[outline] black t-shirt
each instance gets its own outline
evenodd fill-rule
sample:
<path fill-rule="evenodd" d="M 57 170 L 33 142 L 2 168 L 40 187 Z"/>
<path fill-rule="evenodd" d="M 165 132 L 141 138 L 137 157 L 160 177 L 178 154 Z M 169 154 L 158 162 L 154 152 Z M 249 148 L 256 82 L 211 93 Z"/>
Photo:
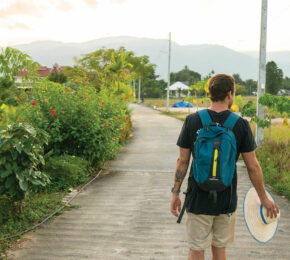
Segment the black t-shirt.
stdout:
<path fill-rule="evenodd" d="M 212 199 L 208 198 L 209 193 L 202 190 L 198 187 L 193 177 L 193 167 L 191 166 L 188 183 L 192 185 L 192 190 L 189 196 L 189 204 L 187 210 L 192 213 L 196 214 L 215 215 L 230 213 L 235 212 L 237 205 L 237 172 L 235 169 L 232 185 L 225 190 L 217 193 L 217 202 L 214 204 Z M 237 147 L 237 154 L 236 161 L 238 160 L 240 153 L 244 153 L 254 151 L 256 147 L 255 141 L 249 125 L 248 121 L 240 117 L 233 128 L 233 133 L 235 134 Z M 202 128 L 202 122 L 197 112 L 188 116 L 185 121 L 176 145 L 182 148 L 190 148 L 194 156 L 194 143 L 196 139 L 198 130 Z M 209 114 L 213 122 L 223 124 L 231 112 L 228 109 L 219 113 L 208 109 Z"/>

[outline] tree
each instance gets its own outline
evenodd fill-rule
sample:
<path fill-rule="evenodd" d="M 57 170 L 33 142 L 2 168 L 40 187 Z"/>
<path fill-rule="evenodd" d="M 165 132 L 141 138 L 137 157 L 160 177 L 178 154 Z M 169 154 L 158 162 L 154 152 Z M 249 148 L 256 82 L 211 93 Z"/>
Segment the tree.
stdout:
<path fill-rule="evenodd" d="M 290 78 L 286 76 L 283 80 L 281 88 L 284 89 L 290 90 Z"/>
<path fill-rule="evenodd" d="M 61 83 L 61 84 L 67 82 L 67 78 L 63 72 L 62 71 L 61 67 L 56 63 L 53 66 L 52 71 L 48 77 L 49 80 L 54 82 Z"/>
<path fill-rule="evenodd" d="M 239 84 L 235 84 L 236 90 L 236 95 L 246 95 L 247 93 L 246 87 L 245 86 L 238 83 Z"/>
<path fill-rule="evenodd" d="M 160 76 L 157 75 L 156 76 L 154 71 L 152 74 L 143 80 L 142 85 L 142 96 L 146 98 L 160 98 L 164 96 L 165 96 L 167 86 L 167 82 L 166 82 L 163 80 L 158 80 L 156 79 Z"/>
<path fill-rule="evenodd" d="M 0 107 L 2 104 L 11 105 L 16 105 L 17 103 L 17 99 L 15 95 L 16 90 L 14 82 L 7 78 L 3 78 L 5 77 L 1 78 L 0 79 Z"/>
<path fill-rule="evenodd" d="M 177 82 L 178 81 L 182 82 L 186 82 L 189 84 L 187 85 L 192 85 L 201 80 L 201 75 L 198 73 L 189 69 L 186 65 L 183 69 L 178 72 L 174 73 L 170 73 L 170 82 L 173 83 Z"/>
<path fill-rule="evenodd" d="M 271 61 L 266 64 L 266 93 L 270 93 L 271 94 L 276 95 L 277 93 L 280 89 L 282 85 L 283 79 L 283 73 L 282 69 L 278 68 L 277 64 L 273 61 Z"/>
<path fill-rule="evenodd" d="M 245 82 L 243 81 L 238 73 L 236 73 L 232 75 L 234 77 L 235 81 L 236 84 L 245 85 Z"/>
<path fill-rule="evenodd" d="M 9 80 L 13 81 L 15 76 L 24 71 L 28 72 L 24 74 L 23 73 L 23 77 L 27 77 L 30 75 L 35 75 L 36 72 L 39 66 L 38 62 L 34 62 L 30 56 L 16 49 L 9 47 L 6 48 L 1 50 L 0 57 L 0 73 L 2 73 L 4 78 L 9 78 Z"/>
<path fill-rule="evenodd" d="M 256 81 L 252 79 L 249 79 L 245 81 L 245 86 L 249 95 L 252 95 L 252 93 L 257 91 L 257 81 Z"/>

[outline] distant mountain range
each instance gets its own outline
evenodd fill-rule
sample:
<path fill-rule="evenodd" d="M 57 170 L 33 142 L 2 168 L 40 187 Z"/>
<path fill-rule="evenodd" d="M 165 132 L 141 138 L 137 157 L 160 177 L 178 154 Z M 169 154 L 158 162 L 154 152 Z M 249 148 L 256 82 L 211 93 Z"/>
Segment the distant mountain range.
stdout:
<path fill-rule="evenodd" d="M 60 65 L 74 65 L 73 57 L 80 58 L 82 54 L 91 52 L 103 47 L 108 48 L 118 48 L 123 45 L 127 50 L 133 51 L 137 56 L 148 55 L 151 62 L 157 65 L 156 73 L 162 78 L 167 80 L 168 62 L 168 40 L 159 39 L 140 38 L 125 36 L 119 37 L 109 37 L 81 43 L 65 43 L 54 41 L 39 41 L 26 44 L 12 46 L 30 55 L 36 61 L 45 66 L 51 66 L 56 62 Z M 172 42 L 171 71 L 176 72 L 182 69 L 186 65 L 192 70 L 198 72 L 203 76 L 208 74 L 213 69 L 217 74 L 222 72 L 231 74 L 235 73 L 239 73 L 242 79 L 257 79 L 258 71 L 258 52 L 238 52 L 223 46 L 215 45 L 182 45 Z M 279 67 L 283 69 L 284 75 L 290 76 L 290 51 L 284 51 L 282 52 L 271 52 L 267 53 L 267 60 L 273 60 L 277 63 Z"/>

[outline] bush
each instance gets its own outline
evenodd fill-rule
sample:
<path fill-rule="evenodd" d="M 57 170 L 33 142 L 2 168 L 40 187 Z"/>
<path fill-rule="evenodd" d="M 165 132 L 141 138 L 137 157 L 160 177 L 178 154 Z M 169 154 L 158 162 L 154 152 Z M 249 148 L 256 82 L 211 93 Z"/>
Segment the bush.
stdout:
<path fill-rule="evenodd" d="M 19 123 L 14 123 L 16 124 L 9 125 L 7 129 L 1 131 L 0 144 L 0 197 L 5 196 L 15 201 L 22 200 L 27 192 L 33 188 L 33 186 L 38 186 L 40 185 L 45 186 L 49 181 L 48 177 L 38 169 L 41 165 L 45 164 L 43 156 L 43 145 L 48 143 L 48 134 L 43 131 L 36 132 L 34 128 L 27 124 Z"/>
<path fill-rule="evenodd" d="M 44 172 L 49 176 L 50 176 L 51 182 L 46 188 L 47 191 L 55 191 L 66 190 L 71 187 L 74 187 L 88 180 L 88 178 L 92 170 L 88 161 L 78 157 L 66 155 L 63 155 L 59 157 L 50 157 L 43 169 Z"/>
<path fill-rule="evenodd" d="M 260 163 L 263 170 L 264 178 L 266 183 L 270 184 L 273 188 L 273 190 L 280 194 L 286 196 L 290 201 L 290 171 L 289 173 L 290 164 L 289 160 L 290 156 L 290 141 L 287 143 L 279 142 L 274 142 L 268 143 L 262 146 L 257 149 L 257 157 Z"/>
<path fill-rule="evenodd" d="M 28 94 L 21 97 L 25 107 L 23 113 L 22 120 L 28 121 L 36 127 L 45 130 L 51 136 L 49 144 L 45 148 L 46 152 L 53 150 L 54 155 L 58 156 L 64 154 L 73 155 L 84 158 L 96 165 L 101 165 L 106 161 L 114 157 L 119 150 L 124 139 L 129 135 L 130 127 L 130 115 L 126 103 L 128 98 L 123 95 L 111 97 L 109 93 L 101 92 L 97 94 L 94 88 L 87 85 L 74 90 L 59 84 L 45 81 L 39 86 L 35 86 L 32 92 L 33 101 L 30 99 Z"/>

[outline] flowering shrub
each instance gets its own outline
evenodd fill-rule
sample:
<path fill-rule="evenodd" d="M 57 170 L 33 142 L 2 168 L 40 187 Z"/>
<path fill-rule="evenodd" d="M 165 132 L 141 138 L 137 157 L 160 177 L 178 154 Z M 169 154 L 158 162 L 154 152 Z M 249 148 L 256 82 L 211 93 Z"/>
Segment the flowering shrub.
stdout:
<path fill-rule="evenodd" d="M 30 190 L 35 186 L 39 186 L 40 185 L 45 186 L 49 181 L 48 177 L 38 169 L 39 167 L 44 164 L 43 151 L 43 145 L 48 143 L 48 134 L 43 131 L 36 131 L 34 128 L 27 124 L 19 123 L 14 123 L 16 124 L 9 125 L 6 130 L 1 130 L 0 145 L 0 196 L 6 196 L 14 201 L 21 200 L 24 198 L 26 192 Z"/>
<path fill-rule="evenodd" d="M 37 128 L 45 130 L 50 136 L 50 141 L 45 147 L 46 152 L 53 150 L 54 155 L 60 155 L 65 154 L 79 156 L 95 164 L 101 165 L 105 161 L 114 157 L 120 148 L 125 138 L 121 135 L 129 136 L 131 127 L 130 116 L 127 106 L 127 96 L 112 96 L 104 90 L 97 94 L 95 88 L 90 87 L 89 83 L 73 90 L 59 84 L 45 81 L 40 85 L 34 87 L 31 94 L 33 101 L 24 93 L 21 97 L 23 106 L 23 113 L 19 115 L 22 121 L 26 121 L 32 124 Z"/>

